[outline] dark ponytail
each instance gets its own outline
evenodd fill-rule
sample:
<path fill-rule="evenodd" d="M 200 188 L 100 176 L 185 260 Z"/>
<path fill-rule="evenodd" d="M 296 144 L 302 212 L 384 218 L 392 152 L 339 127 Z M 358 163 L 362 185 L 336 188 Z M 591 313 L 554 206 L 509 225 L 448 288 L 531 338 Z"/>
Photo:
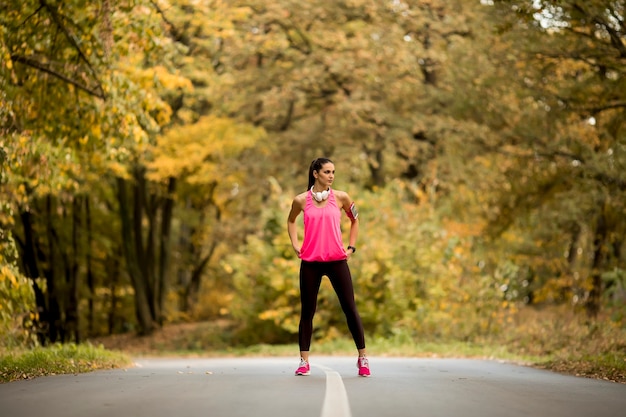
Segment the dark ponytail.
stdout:
<path fill-rule="evenodd" d="M 315 182 L 315 178 L 313 174 L 314 170 L 319 172 L 324 164 L 333 162 L 330 159 L 322 157 L 323 158 L 318 158 L 312 161 L 309 170 L 308 185 L 307 190 L 311 189 Z"/>

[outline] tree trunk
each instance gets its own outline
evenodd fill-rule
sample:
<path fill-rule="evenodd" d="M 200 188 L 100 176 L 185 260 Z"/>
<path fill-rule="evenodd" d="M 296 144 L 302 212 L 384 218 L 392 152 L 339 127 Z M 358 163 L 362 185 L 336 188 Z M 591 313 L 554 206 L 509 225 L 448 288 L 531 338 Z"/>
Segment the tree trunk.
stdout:
<path fill-rule="evenodd" d="M 45 294 L 39 286 L 36 281 L 41 275 L 37 260 L 36 250 L 35 249 L 36 245 L 34 235 L 32 221 L 32 215 L 30 211 L 26 210 L 20 212 L 20 217 L 24 234 L 24 241 L 22 242 L 16 236 L 16 240 L 22 250 L 22 255 L 23 267 L 26 277 L 30 278 L 34 290 L 38 316 L 35 324 L 39 329 L 37 333 L 38 339 L 43 346 L 49 337 L 46 333 L 49 314 Z"/>
<path fill-rule="evenodd" d="M 141 240 L 141 211 L 138 210 L 139 202 L 134 205 L 134 218 L 132 218 L 129 209 L 130 202 L 128 196 L 127 181 L 121 178 L 117 178 L 117 188 L 119 207 L 119 212 L 121 221 L 123 250 L 126 261 L 127 267 L 135 293 L 135 308 L 140 334 L 149 334 L 153 332 L 156 327 L 150 301 L 151 295 L 140 263 L 144 258 L 143 253 L 137 253 L 137 251 L 142 249 Z M 135 196 L 136 200 L 140 196 Z"/>
<path fill-rule="evenodd" d="M 191 280 L 190 259 L 193 259 L 195 251 L 195 247 L 191 242 L 191 237 L 193 233 L 193 229 L 187 224 L 183 217 L 179 229 L 179 238 L 178 245 L 185 254 L 182 257 L 182 262 L 178 262 L 177 273 L 177 282 L 179 289 L 179 307 L 180 311 L 188 313 L 191 311 L 191 305 L 188 297 L 189 285 Z M 188 210 L 191 206 L 191 202 L 188 196 L 185 203 L 185 210 Z"/>
<path fill-rule="evenodd" d="M 174 202 L 173 196 L 176 190 L 176 178 L 169 178 L 167 192 L 162 213 L 161 228 L 159 266 L 158 272 L 157 287 L 159 296 L 157 300 L 160 314 L 157 319 L 162 326 L 164 318 L 162 314 L 164 306 L 167 287 L 167 280 L 170 258 L 170 250 L 171 228 L 173 214 Z"/>
<path fill-rule="evenodd" d="M 67 295 L 67 303 L 65 307 L 65 325 L 67 332 L 67 340 L 72 340 L 79 344 L 81 340 L 79 330 L 79 266 L 78 262 L 80 258 L 79 234 L 81 223 L 81 213 L 82 201 L 80 197 L 76 195 L 72 207 L 72 256 L 68 258 L 66 287 Z"/>
<path fill-rule="evenodd" d="M 94 302 L 96 295 L 94 277 L 92 266 L 92 248 L 93 242 L 91 218 L 90 199 L 88 194 L 85 199 L 85 216 L 87 237 L 86 250 L 86 267 L 87 271 L 86 276 L 88 292 L 88 311 L 87 315 L 88 331 L 89 336 L 94 335 L 94 319 L 95 315 L 94 308 Z"/>
<path fill-rule="evenodd" d="M 132 219 L 133 224 L 135 248 L 138 258 L 138 266 L 141 273 L 141 279 L 148 297 L 148 305 L 152 319 L 155 323 L 159 323 L 158 319 L 161 313 L 157 301 L 159 297 L 156 282 L 156 246 L 155 242 L 156 226 L 157 200 L 154 196 L 148 197 L 148 186 L 145 176 L 145 168 L 137 165 L 134 170 L 135 181 L 133 189 L 134 191 L 134 215 Z M 148 223 L 147 229 L 144 233 L 144 214 L 146 215 Z"/>
<path fill-rule="evenodd" d="M 61 317 L 60 294 L 57 288 L 56 282 L 54 249 L 55 233 L 52 220 L 53 204 L 51 196 L 46 196 L 46 225 L 47 229 L 48 257 L 47 267 L 43 269 L 47 287 L 48 321 L 47 320 L 48 332 L 48 338 L 51 343 L 55 343 L 63 340 Z"/>
<path fill-rule="evenodd" d="M 173 195 L 176 188 L 176 181 L 174 177 L 169 180 L 167 191 L 168 195 L 164 198 L 149 193 L 149 184 L 145 177 L 145 168 L 137 165 L 134 170 L 133 198 L 131 202 L 127 193 L 127 181 L 118 178 L 118 197 L 122 219 L 124 251 L 129 273 L 135 290 L 137 312 L 141 333 L 151 333 L 157 325 L 161 325 L 164 321 L 163 312 L 169 262 L 169 251 L 174 202 Z M 143 222 L 147 219 L 147 229 Z M 132 204 L 132 217 L 129 209 Z M 163 209 L 160 217 L 159 209 Z"/>
<path fill-rule="evenodd" d="M 592 288 L 590 292 L 585 306 L 587 313 L 590 318 L 596 318 L 599 312 L 600 308 L 602 292 L 602 283 L 601 272 L 605 263 L 607 251 L 607 231 L 605 215 L 602 211 L 599 216 L 596 226 L 594 237 L 594 250 L 591 276 L 592 284 Z"/>
<path fill-rule="evenodd" d="M 383 164 L 383 155 L 384 139 L 377 133 L 376 142 L 376 149 L 372 151 L 368 151 L 369 159 L 368 165 L 370 170 L 372 184 L 371 182 L 370 188 L 379 187 L 381 188 L 385 186 L 385 182 Z"/>
<path fill-rule="evenodd" d="M 571 288 L 573 288 L 575 292 L 580 292 L 580 283 L 576 282 L 574 273 L 576 269 L 576 265 L 578 257 L 578 248 L 580 244 L 580 240 L 582 232 L 581 226 L 576 222 L 572 222 L 569 227 L 570 241 L 567 254 L 568 267 L 568 273 L 570 276 Z"/>
<path fill-rule="evenodd" d="M 203 273 L 210 259 L 216 245 L 217 244 L 213 244 L 211 249 L 208 255 L 204 257 L 198 265 L 193 269 L 190 280 L 184 291 L 184 295 L 185 303 L 187 307 L 187 312 L 191 312 L 198 300 L 200 286 Z"/>
<path fill-rule="evenodd" d="M 123 252 L 121 247 L 117 247 L 114 252 L 114 256 L 111 257 L 107 265 L 110 265 L 109 274 L 111 278 L 109 281 L 110 303 L 107 314 L 108 320 L 108 334 L 112 335 L 115 331 L 117 304 L 117 288 L 118 278 L 120 274 L 120 260 L 123 256 Z"/>

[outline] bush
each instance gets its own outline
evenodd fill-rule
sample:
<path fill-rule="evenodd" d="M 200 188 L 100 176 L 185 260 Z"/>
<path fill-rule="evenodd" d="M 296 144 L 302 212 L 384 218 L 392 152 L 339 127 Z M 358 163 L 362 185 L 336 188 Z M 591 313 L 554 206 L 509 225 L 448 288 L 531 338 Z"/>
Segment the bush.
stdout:
<path fill-rule="evenodd" d="M 30 281 L 20 273 L 16 265 L 16 255 L 14 241 L 0 228 L 0 351 L 17 347 L 33 346 L 36 340 L 33 330 L 33 323 L 36 319 L 36 306 L 34 293 Z"/>
<path fill-rule="evenodd" d="M 471 248 L 472 230 L 461 224 L 434 217 L 428 205 L 416 206 L 411 199 L 409 190 L 399 182 L 393 182 L 383 189 L 360 192 L 360 223 L 359 252 L 350 259 L 357 303 L 368 337 L 392 337 L 398 334 L 407 334 L 413 337 L 467 340 L 502 329 L 513 304 L 505 302 L 497 279 L 475 268 Z M 288 343 L 296 340 L 300 309 L 298 274 L 300 262 L 291 247 L 286 228 L 268 227 L 260 234 L 250 235 L 241 251 L 224 259 L 223 268 L 234 284 L 235 290 L 231 313 L 236 322 L 241 323 L 240 339 L 252 343 Z M 331 286 L 325 278 L 319 292 L 314 337 L 318 342 L 336 337 L 349 337 L 345 320 Z M 285 223 L 291 201 L 282 196 L 273 195 L 260 219 L 265 225 Z M 349 223 L 345 217 L 344 232 L 346 242 Z M 300 216 L 299 235 L 302 241 L 302 216 Z"/>

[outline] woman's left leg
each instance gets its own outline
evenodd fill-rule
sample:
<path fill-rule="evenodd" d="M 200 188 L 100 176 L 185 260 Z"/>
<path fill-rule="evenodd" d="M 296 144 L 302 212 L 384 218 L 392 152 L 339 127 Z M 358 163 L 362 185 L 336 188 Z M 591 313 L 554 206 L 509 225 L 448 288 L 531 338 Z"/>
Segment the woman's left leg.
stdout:
<path fill-rule="evenodd" d="M 354 340 L 356 346 L 359 352 L 359 356 L 365 356 L 365 342 L 364 331 L 361 318 L 357 309 L 355 299 L 352 279 L 349 267 L 347 261 L 341 261 L 330 264 L 327 274 L 335 292 L 337 295 L 341 306 L 346 318 L 348 326 Z"/>

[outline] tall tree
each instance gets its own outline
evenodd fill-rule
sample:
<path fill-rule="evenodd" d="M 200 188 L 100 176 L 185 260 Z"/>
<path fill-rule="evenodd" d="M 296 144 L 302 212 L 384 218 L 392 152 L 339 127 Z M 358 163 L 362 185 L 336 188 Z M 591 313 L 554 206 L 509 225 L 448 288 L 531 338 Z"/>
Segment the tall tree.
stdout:
<path fill-rule="evenodd" d="M 439 104 L 439 94 L 452 88 L 442 76 L 447 48 L 459 38 L 470 36 L 466 21 L 476 8 L 464 2 L 430 2 L 422 4 L 407 2 L 381 2 L 369 0 L 305 3 L 284 0 L 270 4 L 260 1 L 234 3 L 248 9 L 247 17 L 234 23 L 238 34 L 221 40 L 220 49 L 214 52 L 215 61 L 220 63 L 220 82 L 216 87 L 226 99 L 219 106 L 225 112 L 239 115 L 269 131 L 279 141 L 281 151 L 301 155 L 288 164 L 281 160 L 280 168 L 294 176 L 316 156 L 323 154 L 343 159 L 353 167 L 348 179 L 374 187 L 399 176 L 420 180 L 426 176 L 425 163 L 433 153 L 436 130 L 444 125 L 445 113 Z"/>
<path fill-rule="evenodd" d="M 45 331 L 44 338 L 52 341 L 78 339 L 78 261 L 84 257 L 78 239 L 84 226 L 82 197 L 99 177 L 125 174 L 120 163 L 127 161 L 135 149 L 144 147 L 168 113 L 167 106 L 151 93 L 149 81 L 145 83 L 145 74 L 130 66 L 127 58 L 141 51 L 156 53 L 157 38 L 160 22 L 149 11 L 149 3 L 117 4 L 113 10 L 110 2 L 87 4 L 81 1 L 42 1 L 8 1 L 0 13 L 2 42 L 0 48 L 3 57 L 0 78 L 2 89 L 2 147 L 8 150 L 10 179 L 3 189 L 19 217 L 15 236 L 19 244 L 24 271 L 32 280 L 37 292 L 43 294 L 38 300 Z M 39 289 L 35 280 L 45 276 L 46 287 Z M 110 42 L 116 35 L 118 43 Z"/>
<path fill-rule="evenodd" d="M 527 115 L 507 125 L 506 143 L 518 160 L 503 169 L 509 188 L 494 206 L 499 208 L 501 215 L 496 223 L 502 228 L 523 218 L 544 219 L 541 230 L 553 230 L 552 239 L 562 247 L 557 253 L 585 246 L 585 240 L 592 248 L 591 263 L 569 256 L 569 262 L 561 270 L 565 273 L 576 264 L 577 271 L 571 271 L 568 285 L 573 291 L 572 298 L 585 306 L 591 316 L 597 314 L 603 289 L 602 275 L 623 262 L 623 235 L 626 226 L 619 215 L 626 199 L 624 136 L 626 34 L 624 30 L 624 10 L 622 2 L 612 1 L 496 1 L 491 9 L 502 38 L 508 39 L 519 62 L 510 64 L 517 69 L 517 84 L 528 97 L 525 101 L 531 110 Z M 560 233 L 572 238 L 563 240 L 555 238 Z"/>

